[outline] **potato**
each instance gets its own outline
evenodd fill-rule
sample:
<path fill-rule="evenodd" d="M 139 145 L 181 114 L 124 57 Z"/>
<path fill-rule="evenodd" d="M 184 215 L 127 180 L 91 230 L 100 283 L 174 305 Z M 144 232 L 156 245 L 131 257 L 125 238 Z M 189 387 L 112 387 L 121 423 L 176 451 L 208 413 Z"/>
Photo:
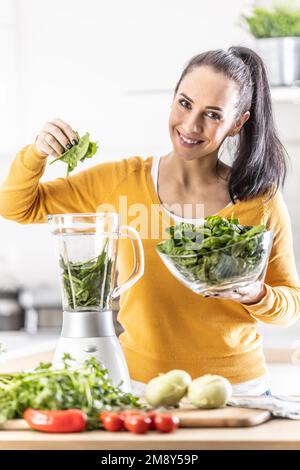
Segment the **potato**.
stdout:
<path fill-rule="evenodd" d="M 145 396 L 146 399 L 149 404 L 154 407 L 163 406 L 176 406 L 187 393 L 188 387 L 192 380 L 189 374 L 185 371 L 176 369 L 160 375 L 149 381 L 146 387 Z"/>
<path fill-rule="evenodd" d="M 187 388 L 192 381 L 192 379 L 190 375 L 185 371 L 184 370 L 174 369 L 164 374 L 165 379 L 173 383 L 177 383 L 177 384 Z"/>
<path fill-rule="evenodd" d="M 195 406 L 199 408 L 217 408 L 224 407 L 231 396 L 232 392 L 232 388 L 230 382 L 225 378 L 221 376 L 207 374 L 193 380 L 188 388 L 188 398 L 191 403 Z"/>

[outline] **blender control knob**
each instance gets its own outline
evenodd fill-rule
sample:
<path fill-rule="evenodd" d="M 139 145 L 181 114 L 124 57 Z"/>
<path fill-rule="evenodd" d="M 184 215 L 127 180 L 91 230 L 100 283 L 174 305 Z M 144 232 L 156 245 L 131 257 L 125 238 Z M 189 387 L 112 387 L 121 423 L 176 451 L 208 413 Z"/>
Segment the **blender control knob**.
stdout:
<path fill-rule="evenodd" d="M 95 352 L 97 351 L 97 347 L 93 345 L 89 345 L 87 346 L 86 346 L 82 349 L 86 352 L 90 353 Z"/>

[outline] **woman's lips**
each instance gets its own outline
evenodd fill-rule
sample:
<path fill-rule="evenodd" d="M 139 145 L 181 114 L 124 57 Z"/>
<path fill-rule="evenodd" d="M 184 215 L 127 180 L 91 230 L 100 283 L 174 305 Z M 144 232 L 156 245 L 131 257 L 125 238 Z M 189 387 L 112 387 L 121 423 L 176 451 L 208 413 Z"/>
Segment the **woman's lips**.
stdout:
<path fill-rule="evenodd" d="M 179 131 L 176 128 L 176 131 L 178 135 L 179 141 L 181 145 L 187 148 L 192 148 L 198 146 L 204 142 L 202 140 L 194 144 L 195 143 L 188 143 L 184 140 L 183 139 Z"/>

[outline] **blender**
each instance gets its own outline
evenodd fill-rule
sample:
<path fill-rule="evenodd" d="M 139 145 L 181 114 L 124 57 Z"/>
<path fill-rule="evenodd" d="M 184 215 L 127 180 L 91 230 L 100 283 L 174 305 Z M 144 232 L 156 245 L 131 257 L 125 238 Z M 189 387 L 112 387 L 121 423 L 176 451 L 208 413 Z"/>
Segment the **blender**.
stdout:
<path fill-rule="evenodd" d="M 93 355 L 107 370 L 113 385 L 118 387 L 125 392 L 131 392 L 130 378 L 125 358 L 116 334 L 113 322 L 112 301 L 139 280 L 144 271 L 144 254 L 141 240 L 137 231 L 131 226 L 120 225 L 119 213 L 103 212 L 101 213 L 85 213 L 48 215 L 48 222 L 56 243 L 63 305 L 63 321 L 61 334 L 56 349 L 53 360 L 54 367 L 63 367 L 62 358 L 65 353 L 69 353 L 78 365 Z M 118 242 L 121 237 L 129 238 L 132 244 L 134 259 L 134 267 L 128 279 L 121 286 L 116 286 Z"/>

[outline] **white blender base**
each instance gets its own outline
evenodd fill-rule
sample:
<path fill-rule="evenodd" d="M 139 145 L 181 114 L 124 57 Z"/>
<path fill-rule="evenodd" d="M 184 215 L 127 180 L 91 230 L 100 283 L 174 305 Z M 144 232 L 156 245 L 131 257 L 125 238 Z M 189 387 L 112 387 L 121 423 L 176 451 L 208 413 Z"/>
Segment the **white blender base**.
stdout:
<path fill-rule="evenodd" d="M 123 352 L 117 337 L 115 336 L 92 337 L 84 338 L 65 337 L 61 336 L 58 342 L 53 360 L 53 367 L 60 368 L 63 366 L 62 359 L 64 353 L 69 353 L 74 359 L 74 365 L 79 364 L 92 357 L 96 357 L 98 361 L 103 363 L 106 368 L 114 386 L 119 388 L 126 393 L 132 393 L 131 381 Z M 123 381 L 121 385 L 119 383 Z"/>

